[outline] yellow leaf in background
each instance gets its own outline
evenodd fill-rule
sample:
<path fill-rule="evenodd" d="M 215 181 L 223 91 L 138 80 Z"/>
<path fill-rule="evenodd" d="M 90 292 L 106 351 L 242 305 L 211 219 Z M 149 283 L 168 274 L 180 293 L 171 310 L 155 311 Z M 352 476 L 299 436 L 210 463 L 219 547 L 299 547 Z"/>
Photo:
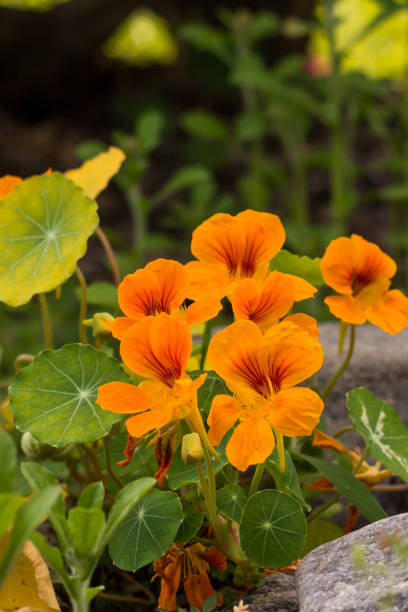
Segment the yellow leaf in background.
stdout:
<path fill-rule="evenodd" d="M 0 611 L 5 612 L 11 611 L 30 612 L 61 612 L 50 577 L 48 568 L 37 549 L 31 542 L 27 541 L 11 572 L 6 579 L 0 591 Z M 8 533 L 0 542 L 0 556 L 5 548 L 8 538 Z"/>
<path fill-rule="evenodd" d="M 111 178 L 118 172 L 125 157 L 124 153 L 117 147 L 110 147 L 108 151 L 100 154 L 91 159 L 84 162 L 79 168 L 66 171 L 65 175 L 81 187 L 82 187 L 88 196 L 94 199 L 106 188 Z"/>

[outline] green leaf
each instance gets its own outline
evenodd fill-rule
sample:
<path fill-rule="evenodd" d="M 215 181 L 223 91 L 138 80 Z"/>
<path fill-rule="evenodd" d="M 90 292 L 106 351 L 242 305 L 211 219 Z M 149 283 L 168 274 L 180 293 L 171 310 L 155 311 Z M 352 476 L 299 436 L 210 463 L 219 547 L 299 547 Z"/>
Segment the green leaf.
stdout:
<path fill-rule="evenodd" d="M 98 224 L 97 205 L 82 189 L 62 174 L 52 173 L 51 175 L 33 176 L 15 187 L 0 203 L 0 300 L 11 306 L 18 306 L 29 301 L 34 294 L 50 291 L 63 283 L 74 272 L 77 261 L 86 252 L 87 240 Z"/>
<path fill-rule="evenodd" d="M 199 166 L 187 166 L 176 171 L 160 190 L 158 194 L 155 197 L 155 202 L 161 201 L 178 192 L 198 184 L 207 182 L 211 180 L 211 174 L 206 168 Z"/>
<path fill-rule="evenodd" d="M 295 455 L 308 462 L 312 465 L 338 489 L 351 503 L 357 507 L 360 511 L 371 523 L 388 517 L 384 510 L 372 494 L 368 490 L 350 471 L 338 464 L 313 457 L 304 455 Z"/>
<path fill-rule="evenodd" d="M 90 603 L 93 598 L 99 593 L 105 589 L 104 585 L 99 585 L 101 586 L 92 587 L 88 588 L 86 592 L 86 599 L 87 603 Z"/>
<path fill-rule="evenodd" d="M 348 411 L 357 431 L 362 435 L 372 456 L 383 463 L 383 465 L 393 473 L 408 483 L 408 429 L 399 417 L 395 409 L 382 400 L 375 397 L 373 393 L 364 388 L 357 388 L 347 393 L 347 401 Z"/>
<path fill-rule="evenodd" d="M 216 493 L 216 498 L 217 508 L 220 513 L 227 518 L 240 524 L 243 509 L 247 500 L 247 494 L 243 488 L 237 485 L 231 484 L 219 489 Z"/>
<path fill-rule="evenodd" d="M 65 504 L 62 494 L 62 490 L 55 476 L 48 470 L 39 464 L 31 462 L 23 462 L 21 465 L 21 471 L 34 492 L 38 493 L 45 488 L 51 486 L 58 487 L 59 493 L 54 504 L 49 511 L 49 518 L 56 532 L 61 545 L 65 547 L 69 547 L 69 532 L 65 517 Z"/>
<path fill-rule="evenodd" d="M 105 524 L 105 513 L 99 508 L 93 507 L 91 508 L 77 507 L 70 510 L 68 516 L 68 524 L 71 532 L 73 545 L 76 552 L 83 558 L 90 558 L 92 554 L 96 542 L 97 542 Z"/>
<path fill-rule="evenodd" d="M 157 110 L 145 110 L 139 117 L 136 123 L 135 129 L 139 145 L 143 153 L 148 154 L 158 145 L 161 133 L 165 123 L 163 114 Z"/>
<path fill-rule="evenodd" d="M 211 53 L 220 59 L 228 65 L 232 60 L 232 55 L 229 47 L 227 35 L 221 30 L 199 23 L 187 23 L 189 24 L 184 24 L 180 30 L 180 36 L 199 49 Z"/>
<path fill-rule="evenodd" d="M 285 455 L 285 471 L 280 473 L 279 459 L 277 449 L 277 447 L 275 447 L 272 454 L 266 462 L 266 467 L 274 479 L 277 487 L 282 491 L 293 497 L 306 509 L 310 511 L 311 507 L 307 503 L 304 498 L 300 485 L 296 468 L 293 463 L 290 453 L 286 450 L 284 451 Z"/>
<path fill-rule="evenodd" d="M 120 524 L 139 501 L 157 482 L 154 478 L 146 478 L 139 479 L 128 484 L 117 493 L 114 504 L 111 509 L 104 529 L 101 535 L 99 546 L 99 550 L 102 551 L 109 541 L 114 531 Z"/>
<path fill-rule="evenodd" d="M 57 350 L 45 350 L 35 357 L 32 363 L 21 370 L 10 389 L 10 404 L 17 428 L 21 431 L 29 431 L 39 440 L 58 447 L 64 446 L 70 443 L 89 442 L 100 439 L 109 432 L 113 424 L 121 420 L 124 416 L 103 410 L 95 403 L 98 387 L 103 384 L 114 381 L 129 382 L 129 378 L 122 369 L 118 361 L 91 346 L 79 344 L 69 344 Z"/>
<path fill-rule="evenodd" d="M 17 494 L 5 493 L 0 493 L 0 540 L 1 540 L 8 527 L 13 521 L 19 507 L 21 503 L 21 496 Z"/>
<path fill-rule="evenodd" d="M 174 540 L 177 543 L 184 543 L 189 541 L 199 530 L 202 524 L 204 516 L 193 504 L 186 500 L 180 499 L 181 503 L 183 515 L 183 521 L 181 524 Z"/>
<path fill-rule="evenodd" d="M 301 556 L 302 557 L 304 556 L 312 550 L 325 543 L 343 536 L 343 531 L 339 526 L 332 522 L 322 519 L 318 519 L 316 518 L 308 524 L 306 540 Z"/>
<path fill-rule="evenodd" d="M 104 486 L 102 482 L 95 482 L 88 485 L 82 492 L 79 498 L 77 503 L 77 507 L 90 508 L 101 508 L 104 499 L 105 491 Z"/>
<path fill-rule="evenodd" d="M 244 506 L 240 528 L 240 537 L 241 545 L 249 560 L 261 567 L 271 569 L 277 569 L 287 566 L 299 558 L 303 548 L 306 534 L 306 519 L 300 506 L 292 497 L 275 490 L 265 490 L 252 495 Z"/>
<path fill-rule="evenodd" d="M 203 110 L 196 110 L 184 114 L 182 121 L 182 125 L 187 132 L 196 138 L 218 142 L 219 141 L 223 141 L 229 137 L 229 133 L 223 121 L 216 115 Z"/>
<path fill-rule="evenodd" d="M 62 577 L 68 580 L 68 573 L 66 572 L 64 563 L 62 555 L 60 549 L 54 546 L 49 545 L 47 541 L 43 535 L 37 532 L 33 532 L 30 537 L 30 538 L 39 551 L 42 556 L 50 567 L 55 571 Z"/>
<path fill-rule="evenodd" d="M 218 593 L 214 593 L 211 595 L 206 599 L 205 600 L 202 605 L 202 612 L 213 612 L 217 607 L 218 597 Z"/>
<path fill-rule="evenodd" d="M 12 437 L 0 428 L 0 493 L 5 492 L 12 492 L 14 487 L 14 478 L 16 469 L 17 455 L 16 445 Z"/>
<path fill-rule="evenodd" d="M 277 270 L 283 273 L 292 274 L 301 277 L 310 283 L 315 286 L 321 286 L 325 284 L 320 269 L 320 258 L 312 258 L 305 256 L 298 256 L 284 249 L 283 249 L 270 261 L 270 270 Z"/>
<path fill-rule="evenodd" d="M 203 385 L 199 389 L 197 393 L 197 401 L 201 412 L 207 417 L 211 408 L 213 399 L 216 395 L 223 394 L 232 395 L 231 391 L 227 387 L 224 380 L 214 371 L 209 371 Z M 197 378 L 202 372 L 200 371 L 190 373 L 191 378 Z"/>
<path fill-rule="evenodd" d="M 156 490 L 149 491 L 131 512 L 115 532 L 109 544 L 109 552 L 114 563 L 121 569 L 135 571 L 158 558 L 166 552 L 176 535 L 183 519 L 181 504 L 177 495 L 168 491 Z"/>
<path fill-rule="evenodd" d="M 197 468 L 193 465 L 188 465 L 181 459 L 181 444 L 175 451 L 170 469 L 168 473 L 167 480 L 169 486 L 173 491 L 183 486 L 199 482 L 199 477 Z M 213 457 L 212 461 L 214 468 L 214 472 L 217 473 L 229 462 L 224 451 L 232 433 L 228 432 L 221 442 L 217 449 L 220 457 L 220 461 L 216 461 Z M 205 476 L 207 476 L 207 470 L 204 464 L 203 469 Z"/>
<path fill-rule="evenodd" d="M 117 288 L 109 282 L 95 282 L 87 286 L 87 302 L 92 305 L 101 306 L 113 309 L 118 308 Z M 79 299 L 81 296 L 81 290 L 78 286 L 75 290 L 75 294 Z"/>
<path fill-rule="evenodd" d="M 0 587 L 3 582 L 11 570 L 16 559 L 20 553 L 25 542 L 47 514 L 50 508 L 54 505 L 59 493 L 58 487 L 46 487 L 23 505 L 16 514 L 14 525 L 7 544 L 0 562 Z"/>

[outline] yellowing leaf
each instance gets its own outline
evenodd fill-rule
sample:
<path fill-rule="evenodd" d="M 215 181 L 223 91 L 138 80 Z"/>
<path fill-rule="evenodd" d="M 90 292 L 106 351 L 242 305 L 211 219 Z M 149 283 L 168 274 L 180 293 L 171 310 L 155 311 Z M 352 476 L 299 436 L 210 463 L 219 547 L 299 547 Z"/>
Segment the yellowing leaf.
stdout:
<path fill-rule="evenodd" d="M 78 185 L 83 188 L 87 195 L 95 199 L 107 186 L 110 180 L 119 170 L 121 165 L 125 158 L 124 154 L 118 147 L 110 147 L 108 151 L 100 154 L 91 159 L 84 162 L 79 168 L 66 171 L 64 174 Z"/>
<path fill-rule="evenodd" d="M 74 272 L 77 260 L 85 254 L 88 238 L 98 224 L 97 204 L 76 185 L 64 175 L 55 172 L 50 175 L 34 176 L 15 186 L 11 192 L 0 201 L 0 300 L 11 306 L 18 306 L 29 301 L 33 294 L 50 291 L 65 281 Z"/>
<path fill-rule="evenodd" d="M 11 572 L 6 579 L 0 591 L 0 610 L 8 610 L 30 612 L 53 612 L 60 611 L 47 566 L 40 554 L 33 544 L 29 541 L 27 541 Z M 6 546 L 8 538 L 8 533 L 0 542 L 0 557 Z"/>

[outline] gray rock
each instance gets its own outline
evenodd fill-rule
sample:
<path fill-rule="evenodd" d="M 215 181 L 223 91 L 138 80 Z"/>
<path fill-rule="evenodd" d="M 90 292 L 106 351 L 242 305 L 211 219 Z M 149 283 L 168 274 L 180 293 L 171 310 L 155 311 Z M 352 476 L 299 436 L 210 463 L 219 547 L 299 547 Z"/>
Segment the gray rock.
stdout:
<path fill-rule="evenodd" d="M 267 575 L 260 586 L 253 590 L 243 594 L 242 599 L 249 607 L 249 612 L 297 612 L 299 608 L 295 585 L 295 576 L 282 573 Z M 233 605 L 222 610 L 225 612 L 233 612 Z"/>
<path fill-rule="evenodd" d="M 394 612 L 408 610 L 408 514 L 400 514 L 374 523 L 347 535 L 335 541 L 322 545 L 308 554 L 301 563 L 296 573 L 296 583 L 301 612 L 379 612 L 383 611 Z"/>
<path fill-rule="evenodd" d="M 333 432 L 350 423 L 347 414 L 345 399 L 345 393 L 358 386 L 363 386 L 394 407 L 399 413 L 402 419 L 408 419 L 408 328 L 393 336 L 370 324 L 356 326 L 356 337 L 355 350 L 348 368 L 334 388 L 326 404 L 324 415 L 328 423 L 329 431 Z M 346 340 L 343 354 L 339 356 L 337 352 L 339 327 L 338 323 L 323 323 L 318 325 L 321 331 L 320 339 L 325 349 L 325 362 L 320 372 L 316 375 L 315 382 L 323 389 L 344 359 L 348 346 L 348 336 Z"/>

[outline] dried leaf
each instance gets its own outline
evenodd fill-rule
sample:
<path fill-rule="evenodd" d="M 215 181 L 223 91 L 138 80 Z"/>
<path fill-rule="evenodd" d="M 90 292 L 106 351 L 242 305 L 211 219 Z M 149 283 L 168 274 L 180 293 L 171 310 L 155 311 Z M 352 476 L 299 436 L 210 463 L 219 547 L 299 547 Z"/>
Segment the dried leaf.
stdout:
<path fill-rule="evenodd" d="M 110 147 L 108 151 L 100 154 L 91 159 L 86 161 L 78 168 L 66 171 L 65 175 L 81 187 L 82 187 L 88 196 L 94 199 L 106 188 L 111 178 L 118 172 L 125 157 L 124 153 L 118 147 Z"/>
<path fill-rule="evenodd" d="M 13 569 L 6 579 L 0 591 L 0 608 L 2 611 L 37 612 L 61 612 L 50 577 L 48 568 L 40 554 L 33 544 L 28 540 L 24 545 L 23 549 L 15 564 Z M 0 542 L 0 556 L 6 546 L 8 537 L 7 533 Z"/>

